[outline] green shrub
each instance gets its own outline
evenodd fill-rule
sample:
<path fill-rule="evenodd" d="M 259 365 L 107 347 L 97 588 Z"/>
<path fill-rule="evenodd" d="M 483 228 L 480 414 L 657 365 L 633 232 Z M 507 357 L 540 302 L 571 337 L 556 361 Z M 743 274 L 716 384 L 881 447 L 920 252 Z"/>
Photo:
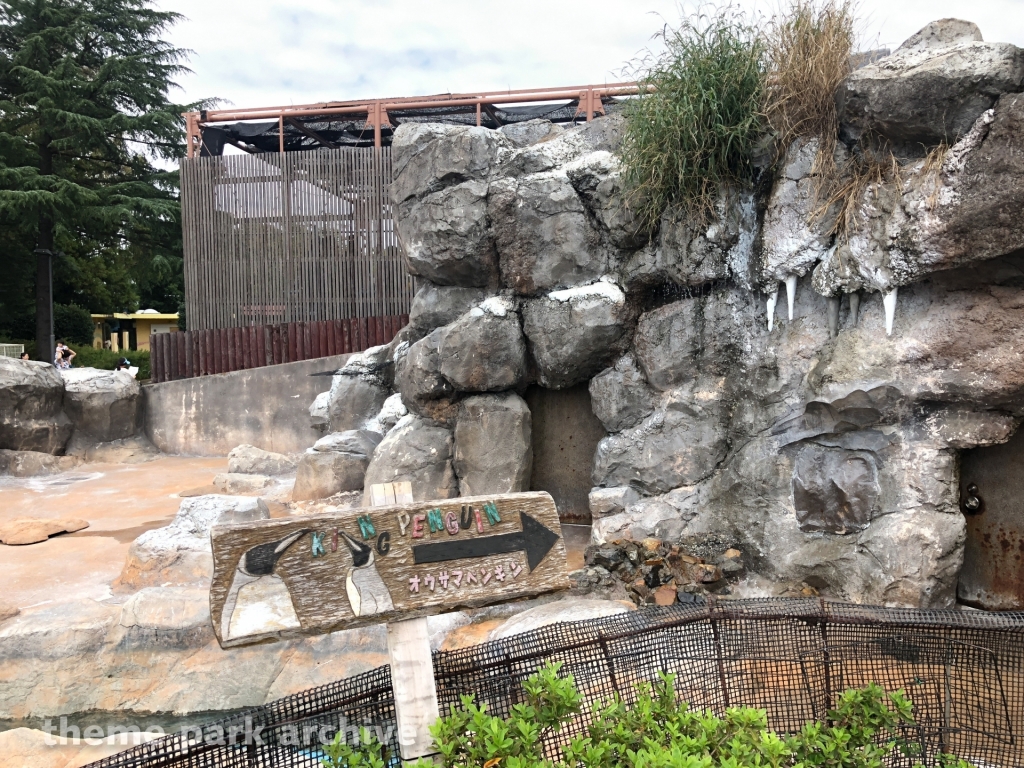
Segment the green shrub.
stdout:
<path fill-rule="evenodd" d="M 809 723 L 793 736 L 769 730 L 765 710 L 738 707 L 728 708 L 722 717 L 689 709 L 676 694 L 673 675 L 662 675 L 655 685 L 639 686 L 637 702 L 628 704 L 617 696 L 595 705 L 587 735 L 573 739 L 563 750 L 563 760 L 554 761 L 543 759 L 543 737 L 565 725 L 580 710 L 580 696 L 571 676 L 559 677 L 559 664 L 547 666 L 524 682 L 525 702 L 515 705 L 508 719 L 492 716 L 470 696 L 462 696 L 462 708 L 451 707 L 450 715 L 439 719 L 431 731 L 444 768 L 750 768 L 878 768 L 897 751 L 913 758 L 915 745 L 900 738 L 901 726 L 913 726 L 913 705 L 902 691 L 887 693 L 876 684 L 842 693 L 827 723 Z M 340 758 L 323 760 L 326 768 L 384 768 L 366 753 L 357 761 L 349 748 Z M 969 768 L 969 764 L 950 755 L 937 755 L 941 768 Z M 434 763 L 422 759 L 415 768 L 435 768 Z M 381 756 L 379 744 L 363 750 Z"/>
<path fill-rule="evenodd" d="M 136 378 L 140 380 L 150 379 L 150 352 L 146 350 L 132 350 L 116 352 L 104 349 L 96 349 L 90 346 L 69 345 L 77 353 L 72 363 L 76 367 L 91 367 L 100 369 L 113 370 L 120 359 L 125 356 L 134 366 L 140 368 Z"/>
<path fill-rule="evenodd" d="M 76 305 L 68 305 L 54 304 L 53 308 L 54 316 L 54 330 L 55 338 L 65 340 L 69 345 L 74 344 L 86 345 L 92 343 L 94 334 L 94 326 L 89 311 Z"/>
<path fill-rule="evenodd" d="M 763 131 L 762 107 L 763 75 L 763 41 L 756 28 L 733 7 L 708 8 L 684 18 L 678 28 L 665 27 L 661 34 L 666 50 L 642 70 L 639 80 L 645 90 L 628 104 L 626 128 L 620 153 L 630 192 L 628 202 L 643 227 L 654 228 L 665 210 L 676 205 L 696 221 L 707 221 L 712 217 L 721 186 L 744 185 L 752 178 L 751 156 Z"/>

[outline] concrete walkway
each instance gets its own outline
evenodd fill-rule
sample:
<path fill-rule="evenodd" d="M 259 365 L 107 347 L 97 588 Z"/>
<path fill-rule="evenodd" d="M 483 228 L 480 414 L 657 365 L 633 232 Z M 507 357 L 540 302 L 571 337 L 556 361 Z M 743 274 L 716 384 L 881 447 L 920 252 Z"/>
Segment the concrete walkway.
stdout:
<path fill-rule="evenodd" d="M 227 458 L 166 457 L 139 464 L 86 464 L 74 471 L 46 477 L 24 478 L 0 477 L 0 521 L 26 517 L 49 518 L 70 517 L 88 520 L 90 527 L 79 532 L 57 536 L 41 543 L 24 546 L 0 546 L 0 584 L 4 584 L 0 605 L 21 609 L 40 604 L 82 598 L 101 600 L 110 596 L 110 585 L 120 573 L 131 542 L 144 531 L 170 523 L 182 499 L 177 494 L 201 487 L 212 493 L 211 482 L 216 473 L 226 471 Z"/>

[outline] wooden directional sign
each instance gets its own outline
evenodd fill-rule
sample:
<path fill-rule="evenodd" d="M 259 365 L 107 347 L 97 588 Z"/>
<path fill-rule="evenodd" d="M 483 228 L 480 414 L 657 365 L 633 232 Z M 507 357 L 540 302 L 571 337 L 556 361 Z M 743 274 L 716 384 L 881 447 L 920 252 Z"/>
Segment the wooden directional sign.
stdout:
<path fill-rule="evenodd" d="M 220 644 L 227 647 L 268 639 L 313 634 L 521 598 L 568 587 L 564 546 L 555 504 L 548 493 L 532 492 L 358 509 L 304 517 L 219 526 L 212 528 L 214 574 L 211 589 L 211 616 Z"/>

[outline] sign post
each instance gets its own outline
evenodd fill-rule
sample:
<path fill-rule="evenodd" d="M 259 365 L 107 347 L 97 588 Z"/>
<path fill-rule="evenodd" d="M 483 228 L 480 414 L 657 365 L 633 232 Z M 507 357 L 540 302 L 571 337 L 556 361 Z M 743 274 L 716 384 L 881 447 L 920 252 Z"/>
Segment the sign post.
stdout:
<path fill-rule="evenodd" d="M 568 587 L 564 546 L 555 503 L 546 492 L 507 494 L 413 503 L 408 482 L 371 487 L 373 507 L 317 515 L 216 526 L 211 531 L 214 565 L 210 600 L 214 631 L 223 647 L 334 631 L 388 621 L 388 640 L 402 757 L 408 760 L 429 753 L 431 742 L 428 727 L 437 719 L 438 707 L 425 616 L 459 608 L 480 606 L 527 597 Z"/>

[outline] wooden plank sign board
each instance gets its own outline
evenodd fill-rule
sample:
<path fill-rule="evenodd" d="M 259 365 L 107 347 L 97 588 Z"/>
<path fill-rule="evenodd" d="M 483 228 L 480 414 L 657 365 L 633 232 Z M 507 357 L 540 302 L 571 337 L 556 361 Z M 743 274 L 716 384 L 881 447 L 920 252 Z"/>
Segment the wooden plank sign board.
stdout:
<path fill-rule="evenodd" d="M 554 500 L 545 492 L 531 492 L 390 505 L 301 517 L 216 526 L 211 531 L 214 565 L 211 589 L 211 619 L 223 648 L 270 639 L 316 634 L 522 598 L 569 587 L 564 546 Z"/>

